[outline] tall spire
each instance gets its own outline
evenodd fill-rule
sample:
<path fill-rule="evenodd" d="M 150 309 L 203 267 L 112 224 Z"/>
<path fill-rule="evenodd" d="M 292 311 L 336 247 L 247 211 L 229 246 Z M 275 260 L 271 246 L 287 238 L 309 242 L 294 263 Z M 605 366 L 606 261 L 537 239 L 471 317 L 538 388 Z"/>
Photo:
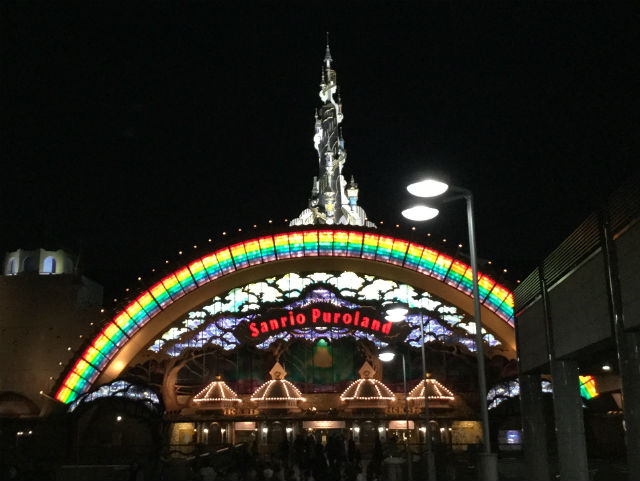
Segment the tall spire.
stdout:
<path fill-rule="evenodd" d="M 333 61 L 330 50 L 328 34 L 319 95 L 323 105 L 315 112 L 315 124 L 314 147 L 318 153 L 319 175 L 314 178 L 309 205 L 299 216 L 291 221 L 290 225 L 334 224 L 363 226 L 376 228 L 374 224 L 368 220 L 365 212 L 357 203 L 359 190 L 353 178 L 348 185 L 341 172 L 347 157 L 340 125 L 343 119 L 342 105 L 338 91 L 336 72 L 330 67 Z"/>
<path fill-rule="evenodd" d="M 331 63 L 333 60 L 331 56 L 330 50 L 329 37 L 329 32 L 327 32 L 326 35 L 326 46 L 325 57 L 324 59 L 326 67 L 329 68 L 331 67 Z"/>

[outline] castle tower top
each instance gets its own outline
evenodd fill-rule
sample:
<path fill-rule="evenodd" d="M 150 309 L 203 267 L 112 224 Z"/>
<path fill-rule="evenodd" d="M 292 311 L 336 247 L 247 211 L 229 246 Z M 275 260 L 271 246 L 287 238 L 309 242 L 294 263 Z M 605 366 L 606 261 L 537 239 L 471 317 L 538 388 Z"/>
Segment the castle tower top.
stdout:
<path fill-rule="evenodd" d="M 348 184 L 341 173 L 346 160 L 346 151 L 340 125 L 343 120 L 342 106 L 337 84 L 337 74 L 331 66 L 333 61 L 330 50 L 327 35 L 327 43 L 319 95 L 323 105 L 316 111 L 314 143 L 315 148 L 318 153 L 319 175 L 314 177 L 309 205 L 299 216 L 290 222 L 290 226 L 313 225 L 351 225 L 375 228 L 375 224 L 367 220 L 366 212 L 358 204 L 358 189 L 354 179 Z"/>

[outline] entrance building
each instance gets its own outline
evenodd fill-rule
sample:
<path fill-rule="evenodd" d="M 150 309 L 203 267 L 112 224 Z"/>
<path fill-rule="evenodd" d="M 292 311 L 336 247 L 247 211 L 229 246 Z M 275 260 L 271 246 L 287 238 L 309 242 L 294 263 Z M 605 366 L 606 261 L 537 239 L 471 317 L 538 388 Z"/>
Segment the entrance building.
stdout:
<path fill-rule="evenodd" d="M 427 431 L 434 441 L 459 450 L 481 441 L 478 414 L 475 323 L 472 318 L 473 306 L 471 269 L 458 249 L 450 252 L 425 245 L 423 239 L 382 234 L 358 203 L 359 188 L 352 176 L 348 183 L 342 173 L 347 158 L 341 127 L 344 116 L 332 58 L 327 47 L 320 91 L 321 106 L 316 113 L 314 145 L 318 154 L 318 175 L 314 177 L 308 206 L 283 230 L 271 228 L 252 236 L 221 241 L 215 249 L 191 259 L 132 296 L 96 324 L 102 327 L 79 348 L 61 375 L 51 396 L 74 412 L 110 395 L 142 402 L 163 414 L 170 452 L 185 453 L 238 443 L 252 444 L 260 453 L 272 453 L 305 432 L 325 441 L 335 436 L 351 440 L 365 454 L 379 442 L 408 440 L 412 445 L 424 444 Z M 490 382 L 516 373 L 512 293 L 491 275 L 482 271 L 479 276 L 485 354 L 491 361 Z M 383 367 L 377 352 L 390 347 L 403 352 L 407 360 L 406 393 L 401 365 L 397 361 Z M 386 311 L 399 305 L 408 312 L 402 320 L 391 318 Z M 425 343 L 428 378 L 423 375 L 421 346 Z M 424 396 L 429 404 L 430 419 L 424 417 Z"/>

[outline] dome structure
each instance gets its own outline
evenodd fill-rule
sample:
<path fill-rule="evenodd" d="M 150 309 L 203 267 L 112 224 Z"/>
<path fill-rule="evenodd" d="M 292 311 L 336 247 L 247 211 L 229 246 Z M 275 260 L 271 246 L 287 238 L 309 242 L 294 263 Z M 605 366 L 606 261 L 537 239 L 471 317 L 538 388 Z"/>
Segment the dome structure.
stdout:
<path fill-rule="evenodd" d="M 237 396 L 237 395 L 221 378 L 221 376 L 216 376 L 216 380 L 207 385 L 204 389 L 193 398 L 193 402 L 197 409 L 202 410 L 225 410 L 233 407 L 243 401 Z"/>
<path fill-rule="evenodd" d="M 32 401 L 27 397 L 19 393 L 11 391 L 0 392 L 0 417 L 29 417 L 38 416 L 40 412 L 40 408 Z"/>
<path fill-rule="evenodd" d="M 430 378 L 428 373 L 426 379 L 422 380 L 415 388 L 410 391 L 407 397 L 408 401 L 417 405 L 424 402 L 425 396 L 425 383 L 430 408 L 449 407 L 450 404 L 455 398 L 454 394 L 447 388 L 435 379 Z"/>
<path fill-rule="evenodd" d="M 372 377 L 375 371 L 369 363 L 365 362 L 358 372 L 361 378 L 353 382 L 340 396 L 341 401 L 346 403 L 345 407 L 348 409 L 382 409 L 386 408 L 389 402 L 396 399 L 392 391 L 384 384 L 380 381 Z"/>
<path fill-rule="evenodd" d="M 306 400 L 302 395 L 298 388 L 288 380 L 284 379 L 287 373 L 282 365 L 277 361 L 270 372 L 272 379 L 261 385 L 253 394 L 250 399 L 258 404 L 259 408 L 264 410 L 269 409 L 285 409 L 291 411 L 299 411 L 298 403 Z"/>

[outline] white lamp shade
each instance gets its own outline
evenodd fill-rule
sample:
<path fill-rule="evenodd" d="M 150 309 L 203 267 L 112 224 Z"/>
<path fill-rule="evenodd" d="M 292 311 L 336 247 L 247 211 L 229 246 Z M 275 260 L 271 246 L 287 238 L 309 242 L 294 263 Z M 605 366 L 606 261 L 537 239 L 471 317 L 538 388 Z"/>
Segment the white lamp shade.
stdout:
<path fill-rule="evenodd" d="M 429 207 L 425 205 L 416 205 L 416 206 L 406 209 L 402 211 L 402 215 L 406 218 L 413 221 L 425 221 L 434 218 L 439 214 L 439 210 L 434 208 Z"/>
<path fill-rule="evenodd" d="M 384 351 L 380 353 L 379 352 L 378 358 L 383 362 L 388 362 L 392 361 L 395 357 L 395 353 L 388 351 Z"/>
<path fill-rule="evenodd" d="M 385 318 L 387 321 L 395 323 L 404 321 L 409 311 L 405 306 L 399 303 L 392 303 L 385 306 Z"/>
<path fill-rule="evenodd" d="M 419 182 L 413 183 L 408 186 L 407 187 L 408 192 L 415 196 L 420 197 L 435 197 L 441 195 L 447 191 L 449 187 L 446 183 L 433 179 L 426 179 Z"/>
<path fill-rule="evenodd" d="M 388 316 L 397 317 L 404 317 L 408 313 L 408 309 L 400 305 L 394 305 L 394 306 L 387 309 L 386 308 L 386 313 Z"/>

